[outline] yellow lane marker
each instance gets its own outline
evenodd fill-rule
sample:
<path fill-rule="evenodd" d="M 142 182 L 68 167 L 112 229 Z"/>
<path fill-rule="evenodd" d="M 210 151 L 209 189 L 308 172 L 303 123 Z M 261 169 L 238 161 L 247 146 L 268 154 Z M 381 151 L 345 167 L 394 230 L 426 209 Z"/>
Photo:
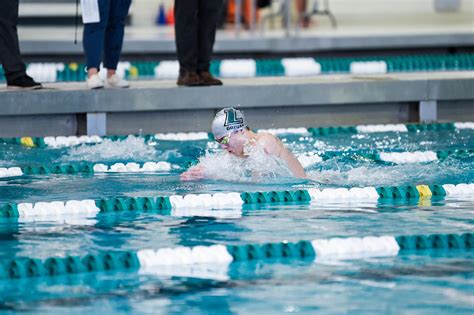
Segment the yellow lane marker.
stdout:
<path fill-rule="evenodd" d="M 428 185 L 418 185 L 416 187 L 420 195 L 420 197 L 427 197 L 432 196 L 432 193 Z"/>
<path fill-rule="evenodd" d="M 36 145 L 34 143 L 33 139 L 30 137 L 23 137 L 20 139 L 20 143 L 25 146 L 30 147 L 35 147 Z"/>
<path fill-rule="evenodd" d="M 69 69 L 73 71 L 77 71 L 79 66 L 78 65 L 77 63 L 70 63 L 69 65 Z"/>
<path fill-rule="evenodd" d="M 138 78 L 139 74 L 139 71 L 137 67 L 133 66 L 129 69 L 129 76 L 133 78 Z"/>

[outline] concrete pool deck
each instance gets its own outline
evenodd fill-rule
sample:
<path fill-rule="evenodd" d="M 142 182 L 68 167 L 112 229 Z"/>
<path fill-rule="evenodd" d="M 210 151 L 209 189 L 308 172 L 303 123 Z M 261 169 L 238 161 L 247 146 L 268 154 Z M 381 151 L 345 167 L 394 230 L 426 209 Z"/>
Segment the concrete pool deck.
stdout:
<path fill-rule="evenodd" d="M 45 89 L 37 91 L 11 91 L 0 85 L 0 136 L 30 136 L 96 134 L 125 134 L 136 133 L 208 131 L 210 122 L 216 110 L 223 107 L 240 105 L 245 111 L 253 128 L 300 127 L 429 121 L 474 121 L 474 71 L 459 72 L 439 72 L 393 73 L 374 75 L 324 75 L 313 77 L 267 77 L 236 79 L 224 79 L 223 87 L 177 87 L 174 81 L 133 81 L 131 89 L 119 90 L 86 90 L 84 82 L 44 84 Z"/>

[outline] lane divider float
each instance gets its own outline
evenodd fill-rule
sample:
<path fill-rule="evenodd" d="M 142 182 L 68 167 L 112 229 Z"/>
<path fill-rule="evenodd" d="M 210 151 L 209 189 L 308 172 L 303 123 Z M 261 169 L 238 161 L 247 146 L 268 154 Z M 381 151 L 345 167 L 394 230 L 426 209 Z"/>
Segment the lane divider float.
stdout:
<path fill-rule="evenodd" d="M 12 279 L 56 276 L 109 271 L 140 271 L 154 268 L 173 267 L 179 270 L 185 266 L 206 264 L 207 266 L 218 265 L 227 265 L 238 262 L 267 262 L 295 260 L 311 260 L 317 263 L 327 261 L 368 258 L 373 257 L 390 257 L 405 253 L 441 251 L 471 251 L 474 247 L 474 234 L 470 233 L 458 234 L 407 235 L 395 236 L 374 236 L 307 240 L 288 242 L 230 245 L 218 245 L 151 249 L 144 249 L 136 251 L 108 251 L 80 256 L 50 257 L 46 259 L 23 257 L 0 260 L 0 279 Z"/>
<path fill-rule="evenodd" d="M 310 76 L 322 74 L 339 73 L 367 74 L 380 73 L 430 71 L 455 71 L 474 70 L 474 54 L 458 54 L 395 56 L 386 57 L 374 56 L 356 58 L 352 57 L 324 58 L 304 58 L 242 59 L 213 60 L 210 65 L 210 71 L 214 76 L 219 76 L 221 71 L 226 75 L 236 77 L 251 77 L 270 76 L 275 77 L 288 76 Z M 177 79 L 179 72 L 179 62 L 175 60 L 164 60 L 158 61 L 137 62 L 122 61 L 117 64 L 117 74 L 120 78 L 137 79 Z M 32 63 L 27 65 L 27 73 L 39 82 L 60 82 L 81 81 L 85 79 L 84 65 L 73 62 L 68 64 L 60 63 Z M 242 71 L 241 61 L 252 62 L 251 68 L 245 68 L 257 71 Z M 105 79 L 105 71 L 100 71 L 100 77 Z M 0 65 L 0 75 L 4 72 Z M 221 63 L 225 64 L 221 70 Z M 100 70 L 104 69 L 102 64 Z"/>
<path fill-rule="evenodd" d="M 367 125 L 349 126 L 340 126 L 318 127 L 307 128 L 303 127 L 268 129 L 259 129 L 258 132 L 268 132 L 279 135 L 288 134 L 292 134 L 322 136 L 333 134 L 348 134 L 365 133 L 388 132 L 408 132 L 431 131 L 451 130 L 474 129 L 474 122 L 455 122 L 457 123 L 405 124 Z M 71 136 L 65 137 L 61 136 L 55 137 L 30 137 L 0 138 L 0 143 L 13 144 L 21 144 L 30 147 L 41 147 L 62 148 L 74 146 L 82 144 L 94 144 L 99 143 L 106 139 L 113 141 L 120 141 L 125 139 L 130 136 L 141 137 L 146 141 L 153 140 L 189 141 L 213 139 L 212 134 L 205 132 L 191 132 L 187 133 L 158 133 L 154 135 L 137 135 L 115 136 Z"/>
<path fill-rule="evenodd" d="M 207 140 L 212 139 L 212 135 L 210 133 L 204 132 L 191 132 L 189 133 L 159 133 L 155 134 L 155 139 L 159 140 L 180 141 L 190 141 L 203 140 Z"/>
<path fill-rule="evenodd" d="M 288 77 L 303 76 L 312 76 L 321 74 L 321 64 L 317 62 L 314 58 L 284 58 L 280 61 L 284 69 L 284 75 Z"/>
<path fill-rule="evenodd" d="M 150 161 L 143 163 L 134 163 L 136 162 L 107 164 L 99 163 L 96 164 L 83 162 L 77 163 L 43 165 L 31 165 L 19 167 L 0 167 L 0 178 L 15 177 L 26 175 L 51 174 L 83 174 L 121 172 L 153 172 L 168 171 L 179 168 L 177 166 L 165 161 L 156 162 Z M 378 162 L 392 163 L 396 164 L 421 163 L 436 161 L 445 159 L 449 157 L 464 158 L 472 156 L 474 149 L 459 149 L 461 150 L 427 151 L 403 152 L 361 152 L 355 151 L 333 152 L 329 151 L 321 154 L 309 153 L 297 155 L 297 158 L 305 169 L 318 163 L 342 156 L 350 156 L 351 158 L 360 157 Z"/>
<path fill-rule="evenodd" d="M 418 163 L 437 161 L 438 157 L 437 153 L 432 151 L 416 151 L 414 152 L 396 152 L 388 153 L 382 152 L 377 154 L 375 160 L 394 163 L 397 164 Z"/>
<path fill-rule="evenodd" d="M 300 128 L 286 128 L 266 129 L 261 129 L 257 130 L 258 133 L 265 132 L 270 133 L 276 135 L 292 134 L 301 135 L 310 135 L 310 133 L 308 129 L 303 127 L 298 127 Z"/>
<path fill-rule="evenodd" d="M 220 76 L 224 78 L 242 78 L 255 77 L 257 73 L 257 64 L 255 60 L 251 59 L 228 59 L 220 61 Z"/>
<path fill-rule="evenodd" d="M 350 63 L 350 73 L 355 74 L 378 74 L 387 73 L 388 71 L 387 72 L 388 67 L 386 62 L 384 61 L 355 61 Z"/>
<path fill-rule="evenodd" d="M 268 132 L 276 134 L 297 134 L 306 135 L 308 132 L 314 136 L 324 136 L 334 134 L 347 134 L 368 133 L 391 132 L 410 132 L 433 131 L 451 130 L 474 129 L 474 122 L 464 122 L 452 123 L 426 123 L 404 124 L 378 124 L 349 126 L 339 126 L 317 127 L 306 128 L 302 127 L 296 128 L 261 129 L 260 128 L 259 132 Z"/>
<path fill-rule="evenodd" d="M 117 163 L 110 165 L 100 163 L 93 166 L 93 173 L 129 172 L 133 173 L 140 172 L 154 172 L 165 171 L 169 171 L 174 167 L 170 163 L 163 161 L 157 162 L 147 162 L 140 164 L 132 162 L 126 163 L 127 164 L 121 163 Z"/>
<path fill-rule="evenodd" d="M 36 165 L 20 167 L 0 168 L 0 178 L 11 177 L 16 177 L 26 175 L 66 174 L 86 174 L 109 173 L 134 173 L 157 172 L 165 172 L 179 167 L 177 166 L 165 161 L 157 161 L 159 162 L 147 161 L 149 162 L 139 163 L 132 162 L 126 163 L 116 163 L 110 164 L 96 163 L 73 163 L 63 164 L 41 165 Z"/>
<path fill-rule="evenodd" d="M 338 151 L 334 152 L 330 151 L 320 154 L 305 154 L 297 155 L 298 159 L 304 168 L 306 168 L 318 163 L 342 156 L 346 156 L 355 159 L 362 157 L 362 158 L 378 162 L 398 164 L 423 163 L 443 160 L 449 157 L 461 158 L 466 158 L 471 157 L 474 153 L 474 149 L 459 149 L 457 150 L 429 151 L 399 152 L 374 152 L 348 151 L 340 152 Z"/>
<path fill-rule="evenodd" d="M 474 197 L 474 183 L 468 184 L 461 184 L 389 186 L 376 187 L 330 188 L 322 189 L 312 188 L 305 190 L 269 191 L 246 192 L 240 193 L 234 192 L 207 194 L 195 194 L 149 197 L 129 197 L 105 198 L 94 200 L 78 200 L 29 203 L 7 203 L 0 207 L 0 217 L 11 218 L 36 217 L 34 216 L 53 217 L 68 214 L 75 214 L 94 215 L 100 212 L 145 211 L 157 211 L 172 214 L 171 210 L 198 210 L 196 211 L 186 212 L 186 216 L 199 215 L 202 209 L 219 209 L 240 208 L 247 206 L 273 204 L 320 204 L 328 202 L 376 201 L 380 199 L 388 200 L 393 199 L 400 200 L 439 197 Z"/>
<path fill-rule="evenodd" d="M 24 174 L 21 168 L 19 167 L 11 167 L 9 168 L 0 168 L 0 178 L 12 177 L 16 177 L 21 176 Z"/>

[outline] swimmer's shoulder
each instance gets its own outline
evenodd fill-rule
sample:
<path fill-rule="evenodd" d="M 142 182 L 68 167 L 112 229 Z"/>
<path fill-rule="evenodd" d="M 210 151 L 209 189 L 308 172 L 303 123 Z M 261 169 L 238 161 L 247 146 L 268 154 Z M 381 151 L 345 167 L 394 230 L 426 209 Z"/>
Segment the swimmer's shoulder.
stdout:
<path fill-rule="evenodd" d="M 262 133 L 258 133 L 257 138 L 258 143 L 267 145 L 270 144 L 274 144 L 279 142 L 280 141 L 277 137 L 270 133 L 264 132 L 260 132 Z"/>
<path fill-rule="evenodd" d="M 263 132 L 258 134 L 258 143 L 264 148 L 267 153 L 274 153 L 272 154 L 279 152 L 281 147 L 282 147 L 282 144 L 279 138 L 269 133 Z"/>

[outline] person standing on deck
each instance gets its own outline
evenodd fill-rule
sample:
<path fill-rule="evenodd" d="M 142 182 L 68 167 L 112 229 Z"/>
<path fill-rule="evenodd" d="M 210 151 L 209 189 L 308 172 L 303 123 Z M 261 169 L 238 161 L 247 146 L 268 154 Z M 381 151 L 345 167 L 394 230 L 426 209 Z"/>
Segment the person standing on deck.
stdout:
<path fill-rule="evenodd" d="M 41 89 L 42 85 L 34 81 L 31 77 L 26 74 L 26 67 L 22 60 L 19 45 L 17 28 L 19 5 L 19 0 L 0 0 L 0 61 L 3 67 L 7 83 L 7 89 L 32 90 Z"/>
<path fill-rule="evenodd" d="M 121 53 L 124 35 L 125 20 L 128 15 L 129 9 L 131 4 L 131 0 L 96 0 L 98 7 L 98 21 L 87 23 L 84 24 L 83 38 L 83 45 L 86 57 L 87 73 L 86 85 L 90 89 L 98 89 L 106 87 L 111 88 L 129 88 L 129 83 L 115 74 Z M 107 69 L 106 81 L 104 83 L 99 75 L 100 65 L 103 57 L 103 66 Z"/>
<path fill-rule="evenodd" d="M 201 86 L 222 85 L 222 81 L 215 78 L 209 72 L 211 56 L 215 39 L 216 30 L 219 17 L 223 8 L 223 0 L 175 0 L 174 12 L 175 16 L 175 28 L 177 55 L 180 67 L 177 85 L 182 86 Z"/>

